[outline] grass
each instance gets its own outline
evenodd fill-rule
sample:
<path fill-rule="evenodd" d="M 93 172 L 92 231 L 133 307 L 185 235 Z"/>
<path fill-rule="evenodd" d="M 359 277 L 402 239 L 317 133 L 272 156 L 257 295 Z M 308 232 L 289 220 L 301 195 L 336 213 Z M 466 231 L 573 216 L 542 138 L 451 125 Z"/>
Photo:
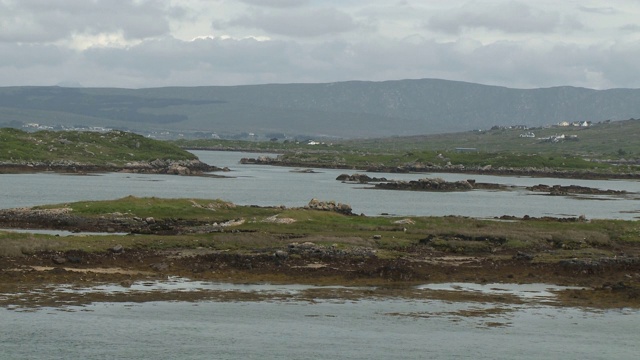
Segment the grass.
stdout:
<path fill-rule="evenodd" d="M 590 250 L 595 254 L 614 254 L 621 251 L 637 252 L 640 247 L 640 231 L 635 221 L 607 220 L 595 220 L 587 222 L 564 222 L 533 220 L 523 221 L 504 221 L 475 219 L 460 217 L 411 217 L 412 223 L 399 224 L 395 222 L 406 218 L 349 216 L 332 212 L 294 208 L 237 206 L 221 200 L 140 198 L 131 196 L 120 199 L 107 201 L 93 201 L 36 207 L 41 208 L 69 207 L 74 215 L 90 217 L 111 216 L 115 213 L 120 217 L 152 217 L 156 219 L 182 219 L 210 223 L 244 218 L 244 223 L 222 232 L 203 234 L 184 234 L 172 236 L 143 235 L 129 236 L 93 236 L 65 238 L 23 234 L 3 234 L 0 238 L 0 254 L 12 255 L 39 250 L 59 250 L 80 249 L 86 251 L 103 251 L 118 243 L 130 248 L 166 249 L 203 247 L 220 250 L 241 251 L 284 248 L 288 243 L 310 241 L 325 245 L 336 244 L 341 247 L 365 246 L 379 249 L 381 256 L 398 255 L 405 251 L 421 248 L 458 254 L 469 254 L 524 251 L 531 252 L 560 252 L 566 254 Z M 294 223 L 280 224 L 264 221 L 273 216 L 295 219 Z"/>
<path fill-rule="evenodd" d="M 39 235 L 24 233 L 17 233 L 0 231 L 0 256 L 12 257 L 32 254 L 41 251 L 47 251 L 55 249 L 61 249 L 68 245 L 67 241 L 62 241 L 57 237 L 46 235 Z"/>
<path fill-rule="evenodd" d="M 0 161 L 12 163 L 39 162 L 50 163 L 64 161 L 71 161 L 82 164 L 101 165 L 122 165 L 134 161 L 152 161 L 157 159 L 168 160 L 187 160 L 196 159 L 196 156 L 170 143 L 150 139 L 131 133 L 119 131 L 113 131 L 105 133 L 70 131 L 57 132 L 51 131 L 42 131 L 31 133 L 3 127 L 0 131 Z"/>
<path fill-rule="evenodd" d="M 498 128 L 489 130 L 446 134 L 337 141 L 328 144 L 312 145 L 297 143 L 215 140 L 181 140 L 175 143 L 185 148 L 276 152 L 282 153 L 281 160 L 303 166 L 352 167 L 362 169 L 378 167 L 394 167 L 408 165 L 435 165 L 442 166 L 449 164 L 471 167 L 541 168 L 604 172 L 638 172 L 638 166 L 631 164 L 625 166 L 615 165 L 593 160 L 603 160 L 636 159 L 640 157 L 640 119 L 600 123 L 587 127 L 555 127 L 524 130 Z M 563 134 L 568 136 L 576 136 L 575 140 L 569 140 L 555 143 L 541 140 L 546 137 Z M 527 131 L 535 132 L 536 138 L 519 137 Z M 474 148 L 475 152 L 457 152 L 457 148 Z"/>

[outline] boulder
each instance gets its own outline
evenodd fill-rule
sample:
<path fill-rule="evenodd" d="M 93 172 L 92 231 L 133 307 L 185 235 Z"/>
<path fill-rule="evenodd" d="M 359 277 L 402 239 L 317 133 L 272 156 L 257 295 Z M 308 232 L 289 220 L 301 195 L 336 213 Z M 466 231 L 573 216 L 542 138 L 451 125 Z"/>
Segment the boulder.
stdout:
<path fill-rule="evenodd" d="M 122 245 L 118 244 L 109 249 L 110 252 L 116 254 L 123 253 L 124 251 L 124 247 Z"/>
<path fill-rule="evenodd" d="M 67 262 L 67 259 L 63 257 L 59 256 L 57 256 L 52 259 L 52 260 L 54 264 L 58 264 L 59 265 L 63 264 Z"/>
<path fill-rule="evenodd" d="M 150 265 L 150 266 L 153 270 L 161 272 L 164 271 L 168 270 L 169 266 L 169 265 L 163 262 L 161 263 L 155 263 Z"/>

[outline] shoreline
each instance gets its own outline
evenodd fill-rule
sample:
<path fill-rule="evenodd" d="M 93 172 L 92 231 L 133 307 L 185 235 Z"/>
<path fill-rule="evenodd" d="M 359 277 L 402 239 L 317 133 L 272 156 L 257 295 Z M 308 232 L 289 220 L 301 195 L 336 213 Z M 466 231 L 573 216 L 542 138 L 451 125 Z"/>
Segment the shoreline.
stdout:
<path fill-rule="evenodd" d="M 417 174 L 432 173 L 453 173 L 475 175 L 508 176 L 524 176 L 538 178 L 554 178 L 584 180 L 606 180 L 610 179 L 629 180 L 640 180 L 640 173 L 616 173 L 610 172 L 604 173 L 588 171 L 588 172 L 579 171 L 548 169 L 526 168 L 492 168 L 480 167 L 466 168 L 462 165 L 442 166 L 382 166 L 370 167 L 320 163 L 314 162 L 304 162 L 282 161 L 276 158 L 262 157 L 257 159 L 253 158 L 241 158 L 240 164 L 264 165 L 288 167 L 301 168 L 320 168 L 342 170 L 361 171 L 375 173 L 413 173 Z"/>
<path fill-rule="evenodd" d="M 124 165 L 102 165 L 71 163 L 67 164 L 31 163 L 22 164 L 14 163 L 0 163 L 0 174 L 25 174 L 46 172 L 50 172 L 66 174 L 91 174 L 115 172 L 157 174 L 180 175 L 204 175 L 205 173 L 221 171 L 230 171 L 226 168 L 222 168 L 204 163 L 198 160 L 175 161 L 156 160 L 149 162 L 135 162 Z"/>
<path fill-rule="evenodd" d="M 134 235 L 109 239 L 110 243 L 127 240 L 129 246 L 103 244 L 106 250 L 25 251 L 21 254 L 0 256 L 0 307 L 32 308 L 87 304 L 92 302 L 153 301 L 202 301 L 223 298 L 229 301 L 248 300 L 268 300 L 268 297 L 195 291 L 144 292 L 134 295 L 125 291 L 111 294 L 85 293 L 81 296 L 55 290 L 60 287 L 83 288 L 106 285 L 127 288 L 133 284 L 164 280 L 174 277 L 198 281 L 239 284 L 301 284 L 318 286 L 373 287 L 382 291 L 316 292 L 316 296 L 333 296 L 339 299 L 367 297 L 412 297 L 425 299 L 438 298 L 441 294 L 414 292 L 416 285 L 458 282 L 480 284 L 547 284 L 582 288 L 559 291 L 553 305 L 607 309 L 622 308 L 640 309 L 640 257 L 634 255 L 608 256 L 551 260 L 535 252 L 528 253 L 512 250 L 496 253 L 456 254 L 429 246 L 433 240 L 428 238 L 391 256 L 379 254 L 373 249 L 358 247 L 344 249 L 307 242 L 290 242 L 285 246 L 276 244 L 268 248 L 253 247 L 246 250 L 221 250 L 203 246 L 153 250 L 137 244 Z M 449 301 L 491 301 L 514 303 L 515 299 L 509 297 L 493 298 L 465 292 L 447 294 Z M 229 229 L 230 234 L 242 235 Z"/>
<path fill-rule="evenodd" d="M 631 272 L 640 270 L 640 262 L 592 267 L 580 263 L 546 264 L 515 258 L 498 260 L 480 257 L 432 256 L 427 259 L 405 258 L 397 259 L 359 258 L 318 258 L 306 257 L 282 260 L 270 254 L 240 254 L 187 251 L 183 255 L 180 250 L 166 252 L 130 250 L 119 254 L 108 253 L 94 254 L 70 251 L 65 253 L 44 252 L 22 257 L 7 258 L 0 270 L 0 307 L 23 309 L 87 304 L 98 302 L 199 301 L 222 299 L 226 301 L 246 301 L 268 300 L 273 297 L 251 294 L 209 292 L 200 290 L 188 291 L 154 291 L 105 293 L 82 292 L 77 294 L 55 290 L 61 287 L 86 288 L 93 286 L 120 286 L 125 290 L 134 284 L 168 280 L 175 277 L 192 281 L 237 284 L 299 284 L 322 287 L 313 294 L 317 298 L 356 299 L 371 297 L 437 299 L 445 296 L 448 301 L 496 302 L 508 304 L 519 303 L 519 299 L 506 296 L 490 296 L 465 292 L 448 293 L 416 292 L 417 285 L 461 282 L 479 284 L 543 284 L 578 287 L 557 292 L 557 298 L 551 302 L 554 306 L 582 307 L 598 309 L 629 308 L 640 309 L 640 288 L 617 280 Z M 369 287 L 376 288 L 360 291 L 335 291 L 334 287 Z M 56 265 L 52 259 L 66 257 L 75 261 Z"/>

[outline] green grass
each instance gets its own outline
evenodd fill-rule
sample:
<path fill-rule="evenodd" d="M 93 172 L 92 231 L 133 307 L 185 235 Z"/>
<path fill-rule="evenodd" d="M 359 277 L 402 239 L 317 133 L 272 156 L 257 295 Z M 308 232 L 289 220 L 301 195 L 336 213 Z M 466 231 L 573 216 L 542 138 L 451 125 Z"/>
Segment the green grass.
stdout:
<path fill-rule="evenodd" d="M 153 217 L 157 220 L 166 219 L 179 219 L 196 220 L 208 223 L 238 219 L 245 220 L 243 224 L 228 229 L 240 231 L 203 234 L 187 234 L 172 236 L 139 235 L 133 236 L 93 236 L 77 238 L 61 238 L 20 234 L 0 236 L 0 254 L 19 254 L 42 249 L 66 249 L 79 248 L 86 251 L 103 251 L 119 242 L 130 248 L 165 249 L 202 247 L 221 250 L 244 251 L 284 248 L 288 243 L 310 241 L 325 245 L 337 244 L 341 247 L 366 246 L 375 248 L 388 256 L 399 256 L 402 252 L 418 247 L 428 247 L 435 251 L 457 254 L 472 254 L 511 251 L 528 251 L 560 254 L 563 258 L 574 253 L 613 254 L 623 250 L 631 253 L 640 251 L 640 231 L 636 221 L 596 220 L 588 222 L 522 221 L 500 221 L 454 217 L 411 217 L 412 224 L 395 223 L 406 218 L 349 216 L 332 212 L 295 208 L 262 208 L 247 206 L 237 206 L 220 200 L 140 198 L 130 197 L 108 201 L 94 201 L 45 206 L 40 208 L 69 207 L 72 214 L 89 217 L 108 216 L 116 212 L 125 217 Z M 275 215 L 279 218 L 289 218 L 297 220 L 289 224 L 278 224 L 264 221 Z"/>
<path fill-rule="evenodd" d="M 149 139 L 139 135 L 127 132 L 115 131 L 104 133 L 70 131 L 66 132 L 42 131 L 31 133 L 3 127 L 0 131 L 0 161 L 15 163 L 28 162 L 44 162 L 48 163 L 66 160 L 82 164 L 101 165 L 122 165 L 134 161 L 152 161 L 157 159 L 168 160 L 187 160 L 196 159 L 195 155 L 170 143 Z"/>
<path fill-rule="evenodd" d="M 175 144 L 190 148 L 276 152 L 283 153 L 280 157 L 283 161 L 302 166 L 349 167 L 361 169 L 380 167 L 395 167 L 409 165 L 461 165 L 467 167 L 518 168 L 529 168 L 605 172 L 638 172 L 638 166 L 630 164 L 623 166 L 613 165 L 594 160 L 640 159 L 640 119 L 596 124 L 589 127 L 556 127 L 525 130 L 511 129 L 497 129 L 447 134 L 340 141 L 322 145 L 310 145 L 299 143 L 211 140 L 181 140 Z M 577 136 L 577 140 L 571 140 L 555 143 L 540 140 L 542 138 L 560 134 Z M 526 138 L 519 135 L 530 130 L 536 134 L 536 138 Z M 457 148 L 475 148 L 476 152 L 458 152 Z"/>

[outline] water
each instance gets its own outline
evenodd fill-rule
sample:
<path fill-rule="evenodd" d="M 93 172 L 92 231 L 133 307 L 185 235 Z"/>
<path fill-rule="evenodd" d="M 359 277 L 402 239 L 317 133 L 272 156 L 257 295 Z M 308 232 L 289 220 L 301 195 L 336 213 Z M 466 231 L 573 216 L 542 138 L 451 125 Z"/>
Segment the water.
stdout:
<path fill-rule="evenodd" d="M 325 300 L 312 301 L 278 300 L 247 302 L 203 302 L 97 303 L 82 307 L 44 308 L 31 313 L 0 308 L 0 359 L 287 359 L 339 358 L 344 359 L 445 359 L 636 359 L 638 352 L 640 312 L 633 310 L 598 311 L 547 306 L 542 303 L 517 305 L 403 299 Z M 293 173 L 287 168 L 237 164 L 240 158 L 258 156 L 254 154 L 214 152 L 195 152 L 204 162 L 233 169 L 228 179 L 134 174 L 107 174 L 80 176 L 45 173 L 0 175 L 0 208 L 7 208 L 87 200 L 113 199 L 129 195 L 174 198 L 220 198 L 240 204 L 303 206 L 313 197 L 351 204 L 355 212 L 376 215 L 383 213 L 402 215 L 456 215 L 488 217 L 506 214 L 518 216 L 577 216 L 583 214 L 589 218 L 634 219 L 640 211 L 640 203 L 633 197 L 601 196 L 585 199 L 531 195 L 525 191 L 475 191 L 464 193 L 438 193 L 368 190 L 359 185 L 339 183 L 335 178 L 346 171 L 318 169 L 318 173 Z M 500 177 L 457 174 L 374 174 L 392 179 L 417 179 L 423 177 L 441 177 L 451 181 L 473 178 L 478 181 L 520 186 L 543 184 L 577 185 L 608 189 L 634 191 L 640 189 L 637 181 L 586 181 L 517 177 Z M 478 291 L 520 294 L 525 297 L 548 296 L 547 287 L 539 284 L 530 289 L 512 285 L 443 284 L 423 286 L 427 289 Z M 151 286 L 135 284 L 125 291 L 157 289 L 174 291 L 183 283 L 169 282 Z M 190 287 L 203 288 L 237 289 L 236 285 L 189 283 Z M 305 290 L 305 286 L 291 285 L 272 290 L 293 292 Z M 264 285 L 250 285 L 246 291 L 271 291 L 272 287 Z M 109 285 L 97 290 L 117 292 L 126 290 L 117 285 Z"/>
<path fill-rule="evenodd" d="M 102 303 L 80 308 L 46 309 L 35 312 L 17 312 L 0 309 L 0 358 L 7 359 L 244 359 L 545 359 L 637 359 L 638 341 L 637 327 L 639 316 L 638 312 L 620 311 L 592 312 L 570 308 L 510 306 L 498 315 L 478 316 L 459 316 L 460 312 L 496 309 L 494 304 L 450 303 L 435 301 L 388 300 L 294 302 L 161 302 L 140 304 L 124 303 Z"/>
<path fill-rule="evenodd" d="M 238 164 L 241 157 L 255 157 L 261 155 L 232 152 L 217 152 L 195 151 L 201 160 L 214 165 L 230 167 L 233 171 L 228 173 L 219 173 L 233 178 L 184 177 L 178 176 L 110 173 L 95 175 L 63 175 L 52 173 L 26 174 L 0 174 L 0 208 L 7 208 L 60 203 L 85 200 L 103 200 L 119 198 L 131 195 L 142 197 L 189 198 L 223 199 L 237 204 L 266 206 L 279 205 L 294 207 L 304 206 L 313 198 L 324 200 L 333 200 L 351 205 L 354 212 L 373 216 L 385 213 L 402 216 L 435 216 L 456 215 L 482 218 L 506 215 L 539 217 L 543 216 L 572 217 L 583 215 L 590 219 L 636 219 L 640 217 L 640 195 L 578 197 L 548 196 L 531 193 L 521 189 L 510 191 L 477 191 L 448 193 L 376 190 L 366 189 L 364 185 L 342 183 L 334 179 L 342 173 L 354 173 L 346 170 L 316 169 L 316 173 L 296 173 L 290 168 Z M 427 177 L 441 177 L 450 182 L 472 178 L 480 182 L 489 182 L 521 187 L 539 184 L 556 185 L 576 185 L 607 189 L 635 192 L 640 189 L 638 181 L 620 180 L 581 180 L 515 177 L 482 176 L 463 174 L 393 174 L 377 173 L 371 175 L 390 179 L 411 180 Z"/>

